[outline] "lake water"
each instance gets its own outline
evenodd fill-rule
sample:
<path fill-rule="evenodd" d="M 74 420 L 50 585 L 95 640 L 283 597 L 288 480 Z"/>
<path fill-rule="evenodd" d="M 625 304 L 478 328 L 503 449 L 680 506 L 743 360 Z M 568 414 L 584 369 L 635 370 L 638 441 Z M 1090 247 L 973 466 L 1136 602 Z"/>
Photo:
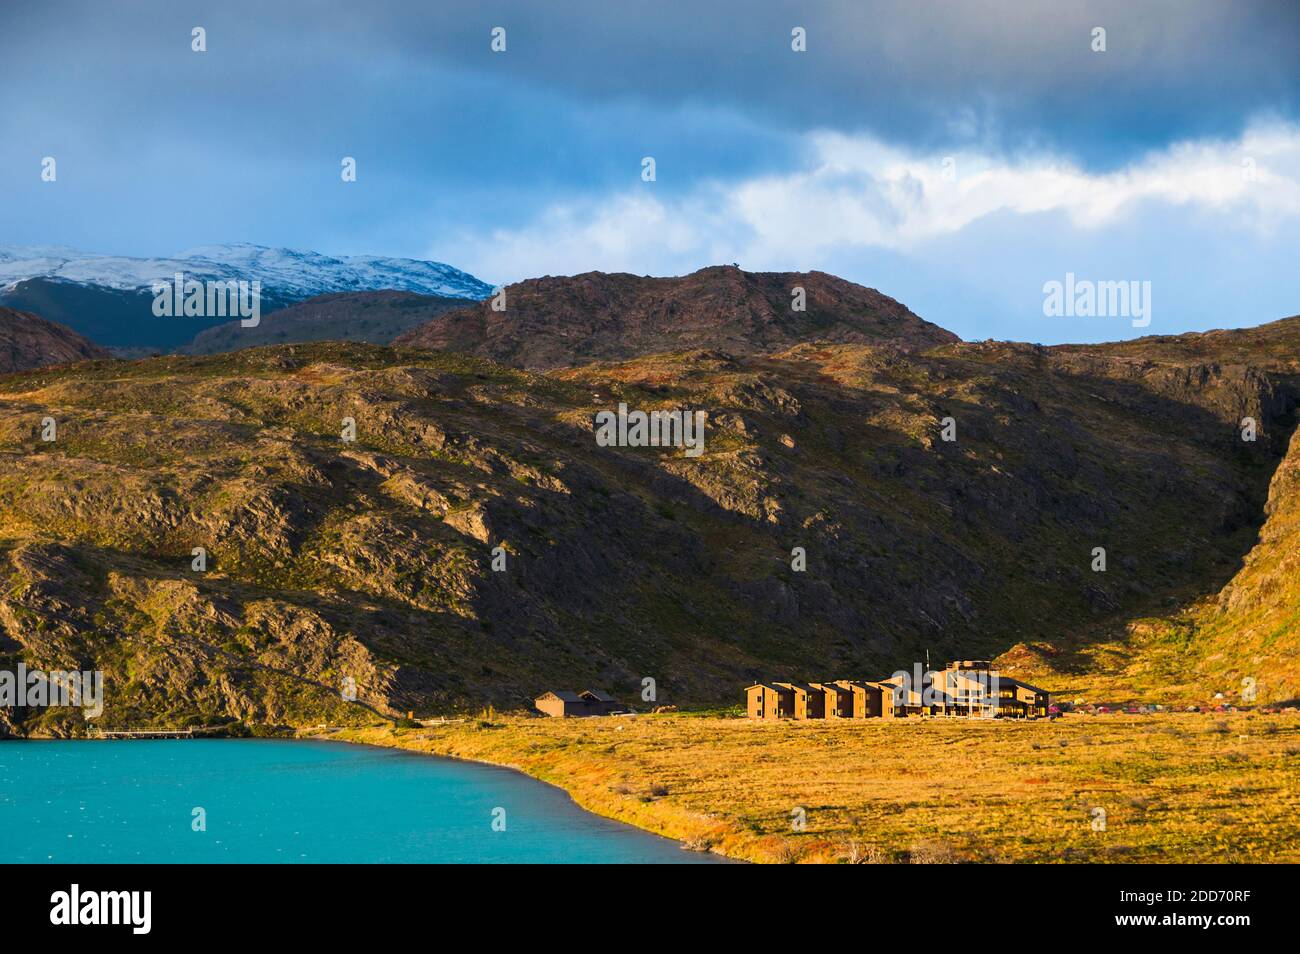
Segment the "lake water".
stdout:
<path fill-rule="evenodd" d="M 676 843 L 585 812 L 562 791 L 509 770 L 376 747 L 317 741 L 247 740 L 15 741 L 0 743 L 0 862 L 276 862 L 487 862 L 710 863 L 720 858 L 680 849 Z M 206 811 L 206 832 L 192 830 L 195 807 Z M 493 831 L 494 809 L 504 809 L 505 831 Z"/>

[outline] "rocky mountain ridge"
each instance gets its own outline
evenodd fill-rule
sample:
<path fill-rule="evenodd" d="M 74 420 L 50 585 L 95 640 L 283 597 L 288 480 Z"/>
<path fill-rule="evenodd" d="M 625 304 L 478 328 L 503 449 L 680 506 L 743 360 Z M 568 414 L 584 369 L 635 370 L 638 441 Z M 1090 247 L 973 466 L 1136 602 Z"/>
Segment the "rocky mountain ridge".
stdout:
<path fill-rule="evenodd" d="M 485 296 L 492 288 L 464 272 L 442 263 L 371 256 L 328 256 L 313 252 L 239 244 L 198 247 L 173 256 L 153 258 L 105 255 L 57 247 L 0 246 L 0 306 L 33 313 L 65 325 L 103 346 L 134 356 L 155 351 L 166 352 L 190 345 L 199 334 L 228 323 L 228 316 L 154 316 L 152 288 L 155 281 L 170 284 L 179 272 L 188 280 L 261 282 L 260 311 L 263 318 L 313 296 L 351 292 L 394 291 L 470 301 Z M 358 310 L 365 311 L 364 297 L 358 301 Z M 228 335 L 228 330 L 215 335 L 217 341 Z"/>
<path fill-rule="evenodd" d="M 1300 331 L 1297 318 L 1266 327 L 1259 364 L 1230 362 L 1239 341 L 1048 348 L 996 342 L 806 342 L 745 355 L 712 347 L 532 372 L 449 351 L 325 343 L 41 370 L 0 378 L 0 657 L 42 668 L 100 667 L 110 685 L 104 724 L 209 723 L 226 719 L 300 724 L 374 718 L 339 695 L 345 678 L 374 710 L 396 713 L 521 706 L 543 688 L 592 683 L 636 699 L 644 678 L 655 679 L 661 703 L 730 704 L 747 679 L 875 674 L 921 659 L 988 655 L 1050 687 L 1170 701 L 1201 700 L 1239 677 L 1221 658 L 1239 645 L 1212 632 L 1194 654 L 1169 651 L 1180 609 L 1243 582 L 1242 558 L 1277 534 L 1273 553 L 1293 552 L 1286 464 L 1299 392 L 1285 342 Z M 706 451 L 694 459 L 673 448 L 599 447 L 593 437 L 595 413 L 618 406 L 707 411 Z M 1263 581 L 1225 609 L 1279 614 L 1247 648 L 1271 666 L 1268 701 L 1295 681 L 1290 592 Z M 9 712 L 10 731 L 78 732 L 85 727 L 65 712 Z M 60 421 L 57 441 L 43 442 L 33 424 L 48 415 Z M 1240 421 L 1258 421 L 1258 441 L 1241 440 Z M 1281 566 L 1283 558 L 1258 556 L 1251 567 Z M 206 570 L 193 570 L 194 547 L 207 553 Z M 1106 571 L 1095 571 L 1095 548 L 1106 549 Z"/>
<path fill-rule="evenodd" d="M 906 351 L 956 342 L 958 337 L 918 317 L 900 303 L 876 291 L 821 272 L 795 273 L 746 272 L 734 267 L 716 265 L 682 277 L 658 278 L 595 272 L 569 277 L 532 279 L 505 287 L 504 294 L 435 318 L 425 326 L 398 337 L 397 344 L 461 352 L 526 368 L 549 369 L 679 350 L 714 348 L 737 354 L 770 352 L 807 341 L 891 346 Z"/>
<path fill-rule="evenodd" d="M 56 364 L 108 357 L 108 351 L 66 327 L 31 314 L 0 307 L 0 374 Z"/>

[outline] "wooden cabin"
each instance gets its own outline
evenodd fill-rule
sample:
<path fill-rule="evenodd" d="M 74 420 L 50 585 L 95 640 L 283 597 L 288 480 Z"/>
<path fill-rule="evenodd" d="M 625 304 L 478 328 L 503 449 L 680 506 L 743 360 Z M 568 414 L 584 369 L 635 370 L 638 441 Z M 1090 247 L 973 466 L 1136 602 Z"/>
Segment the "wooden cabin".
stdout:
<path fill-rule="evenodd" d="M 589 714 L 596 715 L 607 715 L 623 710 L 619 703 L 609 694 L 601 690 L 586 689 L 579 693 L 579 697 L 585 702 L 589 709 Z"/>
<path fill-rule="evenodd" d="M 547 691 L 535 699 L 534 704 L 536 709 L 546 715 L 554 717 L 570 717 L 587 715 L 586 703 L 579 697 L 578 693 L 565 690 Z"/>
<path fill-rule="evenodd" d="M 793 696 L 793 718 L 799 720 L 824 718 L 824 693 L 807 683 L 795 683 L 776 683 L 777 686 L 789 689 Z"/>
<path fill-rule="evenodd" d="M 883 680 L 839 680 L 813 683 L 783 682 L 759 682 L 745 689 L 747 714 L 753 719 L 904 718 L 911 716 L 1003 717 L 1028 718 L 1047 716 L 1051 702 L 1050 693 L 1022 681 L 1000 675 L 987 660 L 959 660 L 937 673 L 923 673 L 918 665 L 909 678 L 900 673 Z M 923 680 L 921 687 L 914 684 L 918 678 Z"/>
<path fill-rule="evenodd" d="M 828 683 L 812 683 L 811 685 L 823 693 L 823 709 L 824 717 L 828 719 L 839 718 L 853 718 L 853 691 L 847 687 L 833 682 Z"/>
<path fill-rule="evenodd" d="M 852 697 L 850 713 L 847 717 L 856 719 L 881 717 L 892 718 L 894 713 L 890 700 L 891 687 L 885 687 L 880 683 L 861 680 L 839 680 L 834 683 L 850 692 Z"/>
<path fill-rule="evenodd" d="M 901 714 L 895 703 L 895 687 L 888 682 L 866 680 L 861 683 L 867 688 L 868 717 L 894 718 Z"/>
<path fill-rule="evenodd" d="M 608 715 L 622 709 L 614 698 L 602 690 L 585 690 L 578 692 L 563 690 L 554 690 L 545 693 L 535 699 L 534 705 L 537 710 L 550 717 L 579 717 Z"/>
<path fill-rule="evenodd" d="M 792 718 L 794 714 L 794 695 L 791 689 L 782 685 L 771 683 L 757 683 L 746 688 L 747 713 L 750 719 L 774 720 L 784 718 Z"/>

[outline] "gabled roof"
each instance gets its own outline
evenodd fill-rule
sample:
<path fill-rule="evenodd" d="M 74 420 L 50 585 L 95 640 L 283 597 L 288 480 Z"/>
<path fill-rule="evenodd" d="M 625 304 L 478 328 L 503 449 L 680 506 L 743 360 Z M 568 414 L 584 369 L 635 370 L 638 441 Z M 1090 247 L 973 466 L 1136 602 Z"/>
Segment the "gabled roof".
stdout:
<path fill-rule="evenodd" d="M 897 676 L 891 676 L 885 679 L 864 681 L 864 684 L 876 688 L 894 688 L 898 687 L 905 681 L 903 677 Z M 910 681 L 910 676 L 906 681 Z"/>
<path fill-rule="evenodd" d="M 820 689 L 824 691 L 834 690 L 838 693 L 846 693 L 851 692 L 851 688 L 839 682 L 816 682 L 809 684 L 815 689 Z"/>
<path fill-rule="evenodd" d="M 759 682 L 746 687 L 745 691 L 748 692 L 754 689 L 760 688 L 775 691 L 779 691 L 779 688 L 776 684 L 763 682 Z"/>
<path fill-rule="evenodd" d="M 550 696 L 557 698 L 565 702 L 582 702 L 581 698 L 577 693 L 567 690 L 552 690 L 538 696 L 536 701 L 540 701 Z"/>
<path fill-rule="evenodd" d="M 863 680 L 837 680 L 834 684 L 849 689 L 850 691 L 855 690 L 864 691 L 870 688 L 879 688 L 873 684 Z"/>
<path fill-rule="evenodd" d="M 1000 676 L 998 680 L 998 685 L 1011 685 L 1009 686 L 1024 688 L 1039 694 L 1050 695 L 1048 691 L 1011 677 L 1004 676 Z"/>
<path fill-rule="evenodd" d="M 587 689 L 582 691 L 579 695 L 584 698 L 590 698 L 602 702 L 612 702 L 616 701 L 612 696 L 602 690 L 594 689 Z"/>
<path fill-rule="evenodd" d="M 816 691 L 811 684 L 799 682 L 777 682 L 777 686 L 789 689 L 801 691 L 806 693 Z"/>

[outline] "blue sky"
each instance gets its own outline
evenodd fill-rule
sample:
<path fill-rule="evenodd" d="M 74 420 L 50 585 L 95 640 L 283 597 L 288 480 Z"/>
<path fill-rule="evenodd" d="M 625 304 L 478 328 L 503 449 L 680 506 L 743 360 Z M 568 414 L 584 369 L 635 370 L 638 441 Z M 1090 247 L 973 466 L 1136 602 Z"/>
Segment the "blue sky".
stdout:
<path fill-rule="evenodd" d="M 999 2 L 561 2 L 138 2 L 127 4 L 52 2 L 0 5 L 0 100 L 8 134 L 0 139 L 0 241 L 149 256 L 222 241 L 437 259 L 497 282 L 599 269 L 675 275 L 722 261 L 753 269 L 823 269 L 880 289 L 965 338 L 1085 341 L 1260 323 L 1300 312 L 1300 4 L 1187 0 L 1073 3 Z M 1043 285 L 1071 273 L 1085 280 L 1151 282 L 1151 326 L 1135 329 L 1125 317 L 1051 318 L 1043 314 Z M 357 158 L 357 182 L 340 181 L 341 157 Z M 42 157 L 57 158 L 58 181 L 40 181 Z M 191 51 L 192 27 L 207 29 L 207 53 Z M 506 52 L 490 51 L 492 27 L 506 28 Z M 806 28 L 807 52 L 790 50 L 794 26 Z M 642 157 L 656 158 L 656 182 L 641 181 Z M 1105 28 L 1106 51 L 1094 51 L 1093 28 Z"/>

